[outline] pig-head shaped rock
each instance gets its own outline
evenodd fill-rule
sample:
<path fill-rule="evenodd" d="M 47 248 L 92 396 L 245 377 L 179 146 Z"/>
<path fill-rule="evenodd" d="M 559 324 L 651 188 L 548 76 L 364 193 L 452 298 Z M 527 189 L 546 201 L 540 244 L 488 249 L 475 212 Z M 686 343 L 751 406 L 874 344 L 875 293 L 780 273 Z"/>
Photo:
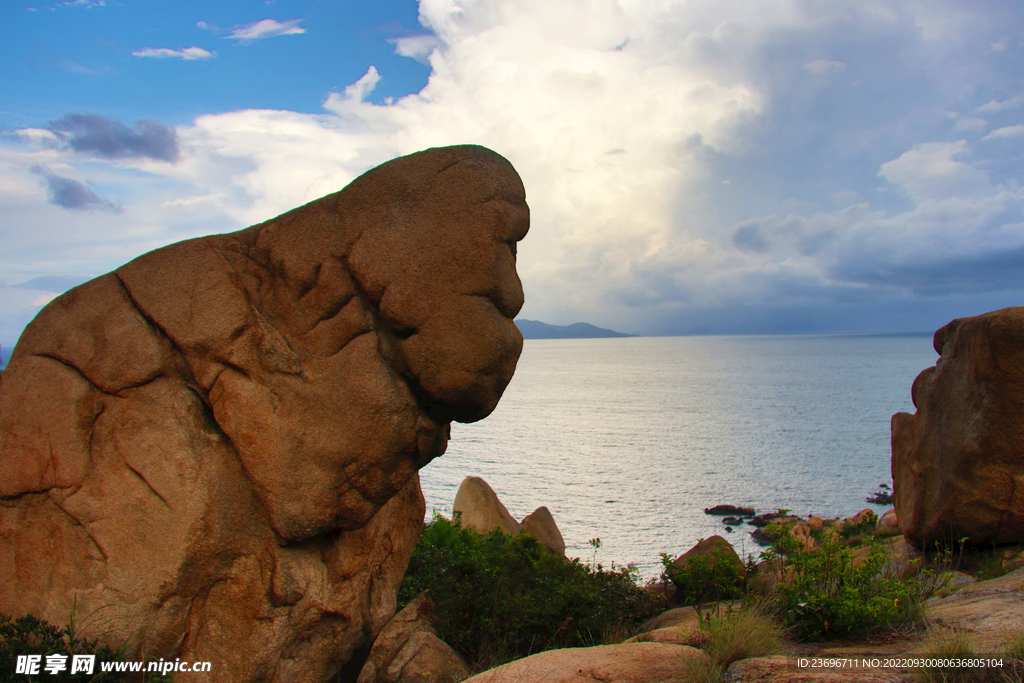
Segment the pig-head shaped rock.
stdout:
<path fill-rule="evenodd" d="M 219 680 L 322 680 L 364 650 L 394 609 L 394 593 L 422 527 L 423 507 L 416 471 L 446 449 L 450 422 L 479 420 L 492 412 L 515 369 L 523 341 L 512 320 L 524 301 L 515 266 L 516 243 L 528 230 L 529 215 L 521 180 L 507 160 L 482 147 L 438 148 L 394 160 L 363 175 L 343 190 L 238 233 L 200 238 L 158 249 L 54 299 L 26 329 L 0 382 L 0 572 L 14 579 L 0 590 L 0 613 L 32 613 L 61 625 L 74 605 L 79 615 L 100 610 L 102 627 L 87 633 L 149 657 L 182 657 L 222 662 Z"/>

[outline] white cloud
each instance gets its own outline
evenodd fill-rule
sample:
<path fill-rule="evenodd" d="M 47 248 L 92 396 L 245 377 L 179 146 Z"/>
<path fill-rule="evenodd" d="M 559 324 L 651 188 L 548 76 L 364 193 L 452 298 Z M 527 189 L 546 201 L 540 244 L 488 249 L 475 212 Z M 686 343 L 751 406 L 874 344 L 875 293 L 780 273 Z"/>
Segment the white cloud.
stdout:
<path fill-rule="evenodd" d="M 905 4 L 886 0 L 833 2 L 706 0 L 643 2 L 636 0 L 422 0 L 419 17 L 431 34 L 395 40 L 395 52 L 430 63 L 431 75 L 423 91 L 379 105 L 368 100 L 383 76 L 370 64 L 360 79 L 326 99 L 323 114 L 253 110 L 208 114 L 176 129 L 182 159 L 173 165 L 133 158 L 85 165 L 52 145 L 46 131 L 21 131 L 24 151 L 0 157 L 0 192 L 8 225 L 43 225 L 38 234 L 12 238 L 3 268 L 26 261 L 45 239 L 49 261 L 32 272 L 102 272 L 156 246 L 189 237 L 252 225 L 341 188 L 365 170 L 391 158 L 437 145 L 480 143 L 508 157 L 523 177 L 532 211 L 532 232 L 519 248 L 519 268 L 528 295 L 523 316 L 564 323 L 582 319 L 609 326 L 641 325 L 687 307 L 802 301 L 882 286 L 900 289 L 877 273 L 892 263 L 920 263 L 1024 246 L 1022 229 L 997 222 L 1023 204 L 1019 185 L 992 180 L 966 141 L 942 141 L 950 129 L 944 111 L 963 108 L 961 83 L 948 98 L 929 90 L 920 100 L 901 100 L 908 84 L 923 88 L 949 74 L 946 46 L 958 23 L 932 19 L 929 30 L 945 39 L 924 45 Z M 28 169 L 43 165 L 57 172 L 62 162 L 70 166 L 60 174 L 119 188 L 122 215 L 62 217 Z M 876 64 L 872 80 L 835 79 L 846 99 L 829 101 L 813 77 L 843 72 L 846 62 L 815 58 L 838 39 L 849 40 L 841 54 L 865 73 Z M 235 29 L 228 37 L 242 42 L 303 31 L 296 21 L 266 20 Z M 816 144 L 850 152 L 828 160 L 836 170 L 851 166 L 866 182 L 803 163 Z M 974 111 L 990 115 L 1018 105 L 1024 96 L 1006 95 Z M 957 115 L 958 130 L 981 130 L 986 119 Z M 888 197 L 875 190 L 875 173 L 890 183 Z M 892 54 L 874 55 L 875 45 L 892 46 Z M 891 197 L 904 206 L 882 208 Z M 936 135 L 921 126 L 934 119 Z M 999 145 L 978 145 L 979 154 Z"/>
<path fill-rule="evenodd" d="M 982 138 L 984 140 L 1015 137 L 1024 135 L 1024 125 L 1018 124 L 999 128 L 991 132 Z"/>
<path fill-rule="evenodd" d="M 375 67 L 371 65 L 363 76 L 354 83 L 345 88 L 344 100 L 356 104 L 363 102 L 374 89 L 379 82 L 381 78 Z M 337 107 L 337 94 L 333 92 L 325 103 L 325 108 L 331 109 Z"/>
<path fill-rule="evenodd" d="M 988 121 L 978 117 L 968 117 L 966 116 L 957 118 L 954 128 L 956 131 L 975 130 L 979 130 L 988 126 Z"/>
<path fill-rule="evenodd" d="M 89 9 L 96 7 L 104 7 L 106 4 L 106 0 L 69 0 L 55 4 L 55 7 L 79 7 Z"/>
<path fill-rule="evenodd" d="M 278 36 L 304 34 L 306 29 L 298 25 L 301 20 L 297 19 L 280 22 L 269 18 L 236 27 L 224 37 L 230 39 L 234 39 L 244 43 Z M 201 28 L 207 28 L 205 24 Z"/>
<path fill-rule="evenodd" d="M 975 194 L 991 187 L 986 173 L 954 158 L 968 154 L 970 149 L 965 139 L 955 142 L 932 142 L 916 144 L 913 148 L 896 159 L 882 165 L 878 175 L 899 186 L 912 197 L 922 199 Z"/>
<path fill-rule="evenodd" d="M 178 50 L 174 50 L 169 48 L 155 48 L 147 47 L 131 52 L 132 56 L 158 58 L 179 58 L 186 61 L 203 60 L 214 58 L 216 53 L 194 46 Z"/>
<path fill-rule="evenodd" d="M 816 75 L 825 75 L 839 72 L 845 69 L 846 65 L 844 62 L 832 60 L 818 59 L 804 64 L 803 69 Z"/>
<path fill-rule="evenodd" d="M 417 36 L 410 36 L 389 40 L 395 47 L 395 52 L 400 55 L 412 58 L 423 63 L 429 63 L 428 58 L 435 48 L 439 46 L 439 41 L 435 35 L 419 35 Z"/>
<path fill-rule="evenodd" d="M 996 113 L 1021 106 L 1024 102 L 1024 95 L 1018 95 L 1008 99 L 1000 101 L 994 99 L 985 104 L 980 106 L 975 109 L 975 113 L 989 114 Z"/>

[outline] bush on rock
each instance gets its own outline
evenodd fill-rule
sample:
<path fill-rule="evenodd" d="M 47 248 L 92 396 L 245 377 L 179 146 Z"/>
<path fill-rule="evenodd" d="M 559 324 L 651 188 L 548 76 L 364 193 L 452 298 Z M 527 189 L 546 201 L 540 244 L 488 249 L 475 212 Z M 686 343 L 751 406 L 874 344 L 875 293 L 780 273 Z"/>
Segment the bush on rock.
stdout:
<path fill-rule="evenodd" d="M 803 639 L 820 640 L 867 632 L 878 628 L 908 622 L 918 615 L 924 589 L 917 577 L 903 579 L 896 573 L 887 570 L 889 555 L 884 546 L 873 540 L 864 543 L 857 555 L 833 534 L 825 534 L 818 549 L 792 551 L 788 557 L 791 576 L 779 584 L 771 598 L 780 616 L 796 637 Z"/>
<path fill-rule="evenodd" d="M 589 566 L 576 559 L 568 560 L 547 553 L 535 538 L 526 534 L 512 536 L 496 530 L 483 535 L 437 514 L 424 530 L 398 594 L 402 605 L 426 589 L 435 605 L 439 636 L 476 668 L 486 668 L 548 649 L 591 646 L 636 628 L 642 620 L 653 614 L 651 597 L 637 585 L 638 574 L 632 567 L 604 569 L 601 565 Z"/>

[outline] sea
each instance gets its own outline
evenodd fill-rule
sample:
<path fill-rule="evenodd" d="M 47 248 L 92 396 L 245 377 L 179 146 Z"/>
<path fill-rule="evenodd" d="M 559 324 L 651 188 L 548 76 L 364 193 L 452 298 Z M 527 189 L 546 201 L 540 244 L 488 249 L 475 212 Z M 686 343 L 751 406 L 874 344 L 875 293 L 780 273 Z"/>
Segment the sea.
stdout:
<path fill-rule="evenodd" d="M 746 524 L 727 530 L 720 517 L 705 515 L 704 510 L 720 503 L 752 507 L 759 512 L 787 509 L 801 516 L 846 517 L 868 507 L 880 514 L 887 508 L 864 500 L 884 484 L 891 486 L 890 417 L 898 411 L 914 412 L 910 389 L 915 376 L 938 360 L 929 335 L 709 336 L 547 340 L 527 340 L 513 378 L 494 413 L 480 422 L 454 425 L 447 453 L 420 470 L 428 517 L 436 512 L 449 518 L 460 481 L 469 475 L 485 478 L 514 517 L 521 519 L 541 505 L 549 508 L 565 540 L 567 556 L 608 567 L 634 564 L 646 580 L 660 574 L 662 553 L 676 557 L 704 537 L 723 534 L 743 557 L 761 553 Z"/>

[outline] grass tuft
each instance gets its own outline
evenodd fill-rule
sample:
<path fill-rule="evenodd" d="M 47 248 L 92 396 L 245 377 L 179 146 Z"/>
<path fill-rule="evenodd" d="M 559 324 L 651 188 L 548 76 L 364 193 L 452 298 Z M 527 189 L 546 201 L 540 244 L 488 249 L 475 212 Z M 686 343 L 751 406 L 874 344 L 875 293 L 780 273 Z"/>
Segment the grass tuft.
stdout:
<path fill-rule="evenodd" d="M 708 636 L 704 649 L 714 662 L 723 668 L 738 660 L 753 657 L 765 656 L 782 652 L 786 639 L 786 630 L 770 612 L 764 608 L 756 606 L 748 606 L 738 611 L 721 614 L 712 613 L 702 621 L 701 630 Z"/>

